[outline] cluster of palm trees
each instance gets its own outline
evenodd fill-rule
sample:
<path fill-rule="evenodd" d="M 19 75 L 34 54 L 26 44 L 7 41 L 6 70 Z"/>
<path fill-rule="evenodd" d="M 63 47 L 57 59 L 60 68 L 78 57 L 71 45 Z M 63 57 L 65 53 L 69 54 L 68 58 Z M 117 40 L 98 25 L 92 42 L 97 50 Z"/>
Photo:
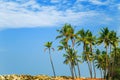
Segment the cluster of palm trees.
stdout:
<path fill-rule="evenodd" d="M 88 65 L 88 67 L 91 79 L 92 77 L 96 78 L 96 69 L 97 67 L 100 71 L 102 79 L 103 77 L 108 78 L 113 77 L 115 72 L 114 73 L 116 66 L 120 65 L 119 64 L 119 60 L 120 56 L 117 55 L 120 55 L 119 40 L 119 38 L 116 32 L 112 30 L 110 31 L 108 28 L 108 27 L 101 28 L 100 33 L 99 31 L 99 36 L 94 36 L 90 30 L 86 30 L 82 29 L 77 31 L 77 33 L 74 28 L 70 24 L 66 24 L 60 29 L 56 31 L 60 34 L 55 38 L 58 40 L 59 40 L 58 51 L 61 50 L 62 50 L 66 53 L 63 54 L 63 57 L 65 57 L 64 64 L 70 65 L 69 66 L 72 78 L 79 77 L 81 77 L 80 68 L 81 67 L 79 67 L 81 63 L 86 62 Z M 51 64 L 53 69 L 54 76 L 56 76 L 50 52 L 52 46 L 52 42 L 47 42 L 45 45 L 49 50 Z M 80 46 L 84 47 L 81 50 Z M 81 51 L 82 51 L 82 53 L 78 52 Z M 77 68 L 77 72 L 76 70 Z"/>

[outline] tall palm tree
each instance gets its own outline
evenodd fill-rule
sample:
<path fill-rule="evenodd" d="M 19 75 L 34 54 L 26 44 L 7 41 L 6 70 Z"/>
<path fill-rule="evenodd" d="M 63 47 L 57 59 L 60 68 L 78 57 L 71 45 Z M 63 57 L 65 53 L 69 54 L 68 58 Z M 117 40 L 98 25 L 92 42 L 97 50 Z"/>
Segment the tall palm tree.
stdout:
<path fill-rule="evenodd" d="M 102 61 L 101 58 L 100 54 L 101 54 L 100 50 L 98 48 L 95 53 L 96 53 L 95 58 L 96 67 L 100 70 L 101 77 L 102 79 L 102 68 L 100 66 L 102 65 L 100 65 Z M 101 61 L 101 62 L 100 63 L 100 61 Z"/>
<path fill-rule="evenodd" d="M 100 71 L 101 75 L 101 79 L 103 77 L 103 73 L 105 77 L 106 75 L 106 71 L 105 73 L 106 65 L 106 60 L 105 62 L 106 56 L 106 52 L 104 51 L 101 52 L 98 48 L 96 51 L 96 62 L 95 62 L 97 67 Z"/>
<path fill-rule="evenodd" d="M 116 63 L 113 68 L 113 71 L 112 80 L 119 80 L 120 78 L 120 47 L 115 48 L 117 49 L 113 49 L 112 54 L 113 52 L 113 58 L 115 58 L 115 56 L 116 55 L 116 59 L 115 63 Z M 116 52 L 116 54 L 115 54 L 114 53 Z"/>
<path fill-rule="evenodd" d="M 107 70 L 108 66 L 107 64 L 108 62 L 107 56 L 108 54 L 108 47 L 110 43 L 110 41 L 109 36 L 110 32 L 108 28 L 109 27 L 104 27 L 106 28 L 102 28 L 100 33 L 100 37 L 98 38 L 98 42 L 97 43 L 99 44 L 104 43 L 104 45 L 106 49 L 106 66 L 105 73 L 107 77 L 107 75 L 108 71 L 107 73 L 108 68 Z"/>
<path fill-rule="evenodd" d="M 114 78 L 116 77 L 116 74 L 118 74 L 118 73 L 116 73 L 116 69 L 120 69 L 120 47 L 117 47 L 117 48 L 113 48 L 112 52 L 111 52 L 111 58 L 112 60 L 111 60 L 112 65 L 111 65 L 111 72 L 110 73 L 111 73 L 111 76 L 113 79 L 114 80 Z M 115 54 L 115 53 L 117 53 Z M 115 59 L 115 58 L 117 58 Z M 115 57 L 116 56 L 116 57 Z M 119 76 L 120 76 L 120 75 Z"/>
<path fill-rule="evenodd" d="M 79 45 L 82 41 L 83 45 L 83 52 L 84 58 L 87 62 L 90 74 L 90 75 L 92 79 L 92 69 L 91 64 L 89 60 L 90 60 L 89 57 L 88 52 L 89 54 L 89 50 L 87 53 L 88 44 L 89 44 L 88 38 L 88 34 L 90 31 L 89 30 L 85 31 L 86 30 L 82 29 L 80 30 L 76 33 L 77 37 L 77 42 Z"/>
<path fill-rule="evenodd" d="M 88 43 L 88 37 L 87 39 L 89 31 L 90 30 L 84 31 L 86 30 L 82 29 L 80 30 L 76 33 L 77 37 L 77 43 L 81 43 L 82 41 L 83 45 L 83 52 L 87 51 L 86 50 L 86 47 Z"/>
<path fill-rule="evenodd" d="M 118 34 L 114 31 L 110 31 L 109 37 L 110 41 L 110 53 L 113 54 L 111 49 L 112 49 L 113 46 L 114 50 L 114 60 L 112 56 L 111 58 L 110 61 L 111 59 L 109 66 L 109 70 L 108 77 L 112 76 L 110 77 L 114 76 L 113 75 L 114 68 L 116 64 L 117 60 L 116 50 L 118 46 L 119 38 L 117 35 Z"/>
<path fill-rule="evenodd" d="M 70 64 L 70 68 L 73 79 L 75 75 L 74 66 L 75 68 L 75 62 L 73 50 L 69 48 L 70 49 L 66 51 L 68 52 L 62 56 L 66 58 L 65 59 L 64 63 L 67 64 L 69 63 Z"/>
<path fill-rule="evenodd" d="M 90 43 L 88 43 L 90 47 L 90 56 L 92 59 L 93 68 L 94 72 L 94 78 L 96 78 L 96 73 L 94 59 L 95 61 L 95 57 L 93 53 L 93 45 L 95 45 L 96 41 L 96 37 L 94 36 L 93 35 L 91 31 L 89 31 L 88 34 L 88 42 Z"/>
<path fill-rule="evenodd" d="M 51 48 L 54 52 L 54 48 L 52 48 L 52 42 L 46 42 L 44 46 L 46 47 L 44 51 L 46 51 L 48 48 L 50 60 L 53 72 L 54 76 L 55 78 L 56 76 L 56 75 L 53 63 L 51 53 Z"/>
<path fill-rule="evenodd" d="M 69 48 L 67 51 L 67 53 L 63 55 L 65 58 L 64 64 L 65 62 L 65 64 L 69 64 L 70 66 L 71 73 L 73 78 L 75 77 L 76 73 L 75 69 L 75 65 L 77 65 L 77 62 L 81 61 L 79 60 L 79 56 L 77 54 L 77 50 L 76 52 L 73 48 Z"/>
<path fill-rule="evenodd" d="M 62 44 L 62 46 L 59 46 L 59 50 L 65 48 L 65 50 L 69 50 L 68 47 L 70 47 L 74 49 L 75 44 L 76 36 L 74 29 L 70 24 L 66 24 L 61 28 L 63 29 L 57 30 L 59 33 L 59 34 L 56 38 L 56 39 L 61 38 L 63 39 L 59 42 Z M 77 61 L 77 65 L 79 77 L 80 77 L 80 71 L 79 64 Z M 69 43 L 69 39 L 71 41 L 72 45 L 70 44 Z"/>
<path fill-rule="evenodd" d="M 69 37 L 71 41 L 72 45 L 73 50 L 76 42 L 76 37 L 77 37 L 75 33 L 74 29 L 71 25 L 68 29 L 69 31 Z M 78 64 L 79 60 L 76 60 L 76 64 L 78 69 L 79 78 L 81 75 L 80 76 L 80 71 L 79 62 Z"/>
<path fill-rule="evenodd" d="M 114 60 L 115 59 L 114 61 L 116 61 L 116 57 L 117 57 L 116 53 L 116 49 L 118 46 L 119 41 L 120 43 L 119 37 L 118 37 L 116 32 L 115 31 L 111 31 L 110 34 L 109 38 L 110 36 L 110 44 L 114 47 L 115 53 L 114 51 L 115 56 Z"/>
<path fill-rule="evenodd" d="M 66 53 L 65 55 L 64 53 L 63 57 L 65 57 L 65 59 L 64 64 L 68 64 L 71 72 L 72 77 L 74 78 L 74 72 L 72 70 L 71 66 L 71 62 L 70 58 L 71 58 L 69 54 L 69 51 L 68 50 L 70 46 L 68 46 L 67 42 L 64 40 L 66 39 L 62 39 L 60 42 L 61 45 L 58 46 L 58 51 L 61 50 L 63 50 L 64 49 Z"/>
<path fill-rule="evenodd" d="M 86 51 L 83 56 L 84 61 L 87 61 L 88 66 L 91 78 L 93 77 L 92 70 L 92 63 L 91 63 L 93 59 L 93 56 L 90 51 L 90 47 L 87 45 L 86 47 Z"/>
<path fill-rule="evenodd" d="M 65 24 L 62 28 L 62 29 L 56 31 L 60 34 L 55 38 L 57 39 L 62 38 L 63 39 L 64 38 L 67 43 L 70 38 L 70 34 L 74 32 L 71 32 L 74 30 L 71 29 L 71 25 L 69 24 Z"/>

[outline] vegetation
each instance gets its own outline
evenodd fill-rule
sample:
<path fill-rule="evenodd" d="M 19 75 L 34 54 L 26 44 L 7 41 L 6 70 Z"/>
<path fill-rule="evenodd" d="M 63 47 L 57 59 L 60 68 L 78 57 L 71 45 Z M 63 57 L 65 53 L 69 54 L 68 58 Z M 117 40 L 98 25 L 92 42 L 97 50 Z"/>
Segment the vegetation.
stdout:
<path fill-rule="evenodd" d="M 50 60 L 52 66 L 54 77 L 56 76 L 54 67 L 51 54 L 51 48 L 54 52 L 54 48 L 52 48 L 52 42 L 46 42 L 44 46 L 46 47 L 44 51 L 46 51 L 48 48 Z"/>
<path fill-rule="evenodd" d="M 61 29 L 57 30 L 58 34 L 58 36 L 56 36 L 56 39 L 59 40 L 58 51 L 61 50 L 62 50 L 66 53 L 63 54 L 64 59 L 65 57 L 64 64 L 69 65 L 70 70 L 72 78 L 74 78 L 81 77 L 80 68 L 81 67 L 79 67 L 81 63 L 86 62 L 88 65 L 89 73 L 91 78 L 96 78 L 96 69 L 98 69 L 100 70 L 101 78 L 104 78 L 108 80 L 113 79 L 111 80 L 116 80 L 120 79 L 120 61 L 119 63 L 120 57 L 120 51 L 119 42 L 119 38 L 116 32 L 112 30 L 109 30 L 108 27 L 101 28 L 98 36 L 93 35 L 93 34 L 90 30 L 86 30 L 82 29 L 77 31 L 69 24 L 65 24 Z M 44 45 L 49 49 L 49 53 L 50 55 L 50 51 L 52 43 L 53 42 L 48 42 Z M 51 55 L 50 56 L 51 62 L 54 74 L 55 77 L 55 74 L 54 67 L 52 62 Z M 79 48 L 81 45 L 84 48 Z M 76 69 L 77 71 L 79 73 L 76 73 Z M 82 51 L 80 54 L 79 51 Z M 76 48 L 77 46 L 78 48 Z"/>
<path fill-rule="evenodd" d="M 37 75 L 33 76 L 29 75 L 18 75 L 14 74 L 12 75 L 3 75 L 1 76 L 0 74 L 0 80 L 71 80 L 73 79 L 69 76 L 59 76 L 53 77 L 45 75 Z M 97 79 L 83 78 L 79 78 L 81 79 L 76 78 L 76 79 L 73 80 L 105 80 L 103 79 L 97 78 Z"/>

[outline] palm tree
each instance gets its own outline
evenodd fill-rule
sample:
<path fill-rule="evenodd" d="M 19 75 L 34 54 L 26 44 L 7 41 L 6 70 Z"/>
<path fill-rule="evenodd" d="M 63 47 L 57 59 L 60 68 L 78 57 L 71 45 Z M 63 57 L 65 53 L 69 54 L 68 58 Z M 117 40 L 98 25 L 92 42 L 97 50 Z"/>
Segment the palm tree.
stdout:
<path fill-rule="evenodd" d="M 71 72 L 72 77 L 73 79 L 75 75 L 74 66 L 75 68 L 75 63 L 73 50 L 69 48 L 70 49 L 66 51 L 68 52 L 62 56 L 66 58 L 65 59 L 64 63 L 67 64 L 69 63 Z"/>
<path fill-rule="evenodd" d="M 101 78 L 103 77 L 103 73 L 105 77 L 106 75 L 106 71 L 105 73 L 106 67 L 106 63 L 105 58 L 106 60 L 106 52 L 104 51 L 101 52 L 98 48 L 96 51 L 96 59 L 95 57 L 96 61 L 97 62 L 95 62 L 98 69 L 100 70 Z"/>
<path fill-rule="evenodd" d="M 78 44 L 82 42 L 83 44 L 83 52 L 87 51 L 86 50 L 86 47 L 88 43 L 87 37 L 88 37 L 89 30 L 85 31 L 86 30 L 82 29 L 80 30 L 76 33 L 77 37 L 77 42 Z"/>
<path fill-rule="evenodd" d="M 92 59 L 93 68 L 94 72 L 94 78 L 96 78 L 96 73 L 94 61 L 95 59 L 95 54 L 94 56 L 92 49 L 93 51 L 93 45 L 95 45 L 96 41 L 96 37 L 94 36 L 93 35 L 91 31 L 89 31 L 88 34 L 88 42 L 90 43 L 88 43 L 90 47 L 90 56 Z"/>
<path fill-rule="evenodd" d="M 76 76 L 75 65 L 77 65 L 77 62 L 80 62 L 79 58 L 78 60 L 79 56 L 77 54 L 77 50 L 76 52 L 73 48 L 69 48 L 68 50 L 67 48 L 67 53 L 63 55 L 65 58 L 64 64 L 65 62 L 65 64 L 69 64 L 70 66 L 71 73 L 73 78 Z"/>
<path fill-rule="evenodd" d="M 114 52 L 114 60 L 113 57 L 111 57 L 109 66 L 109 70 L 108 77 L 112 76 L 111 77 L 113 76 L 113 71 L 116 64 L 117 60 L 116 50 L 118 45 L 119 39 L 119 37 L 118 37 L 116 32 L 114 31 L 110 31 L 109 37 L 110 41 L 110 52 L 113 56 L 112 50 L 111 52 L 112 47 L 113 47 L 115 51 Z"/>
<path fill-rule="evenodd" d="M 115 53 L 114 51 L 115 56 L 114 60 L 115 59 L 114 61 L 116 61 L 116 57 L 117 57 L 116 53 L 116 49 L 118 45 L 119 41 L 119 37 L 118 37 L 116 32 L 115 31 L 111 31 L 110 34 L 109 38 L 110 36 L 110 44 L 114 47 L 115 51 Z M 114 63 L 114 65 L 115 65 L 115 64 Z"/>
<path fill-rule="evenodd" d="M 64 48 L 65 52 L 68 48 L 69 47 L 70 47 L 65 40 L 65 38 L 63 39 L 58 43 L 62 44 L 58 46 L 58 51 L 61 50 L 63 50 Z"/>
<path fill-rule="evenodd" d="M 64 53 L 63 57 L 65 57 L 64 65 L 65 64 L 69 64 L 69 66 L 71 73 L 71 74 L 74 79 L 74 73 L 71 68 L 71 62 L 70 58 L 71 58 L 68 52 L 68 50 L 70 46 L 68 46 L 67 41 L 66 43 L 65 39 L 62 39 L 60 42 L 61 45 L 58 46 L 58 51 L 61 50 L 63 50 L 64 49 L 66 53 L 65 55 Z"/>
<path fill-rule="evenodd" d="M 93 56 L 91 56 L 90 48 L 87 44 L 86 49 L 86 51 L 83 56 L 84 61 L 87 61 L 88 66 L 91 78 L 92 78 L 92 64 L 91 63 L 93 59 Z"/>
<path fill-rule="evenodd" d="M 56 37 L 56 39 L 61 38 L 63 39 L 64 38 L 67 43 L 70 38 L 70 34 L 73 33 L 72 30 L 73 32 L 72 27 L 70 24 L 65 24 L 62 28 L 62 29 L 56 31 L 60 34 Z"/>
<path fill-rule="evenodd" d="M 46 51 L 48 48 L 50 60 L 51 63 L 54 76 L 55 78 L 56 76 L 55 71 L 52 59 L 51 52 L 51 48 L 54 52 L 54 48 L 52 48 L 52 42 L 46 42 L 44 46 L 46 47 L 44 51 Z"/>
<path fill-rule="evenodd" d="M 115 48 L 117 49 L 113 49 L 112 53 L 113 62 L 114 60 L 116 54 L 116 56 L 116 61 L 112 63 L 116 63 L 116 65 L 114 65 L 112 73 L 112 80 L 119 80 L 120 78 L 120 47 Z M 114 53 L 116 52 L 116 53 L 115 55 Z"/>
<path fill-rule="evenodd" d="M 82 29 L 80 30 L 76 33 L 77 37 L 77 42 L 79 45 L 82 41 L 83 45 L 83 53 L 84 57 L 83 55 L 84 58 L 87 62 L 90 74 L 90 75 L 92 79 L 92 69 L 91 64 L 89 60 L 90 60 L 89 56 L 88 52 L 89 54 L 89 50 L 87 53 L 88 44 L 89 44 L 88 38 L 88 34 L 90 31 L 89 30 L 85 31 L 86 30 Z"/>
<path fill-rule="evenodd" d="M 60 35 L 57 36 L 56 39 L 61 38 L 63 39 L 59 42 L 63 45 L 58 46 L 60 51 L 61 50 L 64 48 L 66 50 L 64 51 L 69 50 L 68 47 L 72 47 L 74 50 L 76 36 L 74 29 L 70 24 L 65 24 L 62 28 L 62 29 L 56 31 L 58 31 Z M 77 61 L 77 65 L 79 77 L 80 77 L 80 71 L 79 64 Z M 71 40 L 72 45 L 68 43 L 70 39 L 70 42 Z"/>
<path fill-rule="evenodd" d="M 116 80 L 114 79 L 118 76 L 115 75 L 119 75 L 120 77 L 120 74 L 116 72 L 116 69 L 119 69 L 120 71 L 120 48 L 118 46 L 117 48 L 113 48 L 113 49 L 111 53 L 111 58 L 110 56 L 111 61 L 109 62 L 111 62 L 110 69 L 110 73 L 113 80 Z M 115 58 L 115 56 L 116 56 L 116 57 Z"/>
<path fill-rule="evenodd" d="M 73 50 L 75 45 L 76 41 L 75 43 L 76 39 L 76 35 L 73 27 L 71 26 L 70 25 L 68 29 L 69 31 L 69 37 L 71 41 L 72 45 Z M 79 78 L 81 76 L 80 73 L 79 62 L 78 64 L 79 60 L 76 60 L 76 64 L 78 69 Z"/>
<path fill-rule="evenodd" d="M 108 47 L 110 43 L 110 41 L 109 36 L 110 32 L 107 26 L 106 28 L 102 28 L 100 33 L 100 37 L 98 38 L 98 42 L 97 43 L 99 44 L 104 43 L 104 45 L 106 49 L 106 66 L 105 73 L 107 77 L 107 72 L 108 64 L 107 66 L 108 61 L 107 57 L 108 53 Z"/>
<path fill-rule="evenodd" d="M 100 71 L 101 77 L 102 79 L 102 67 L 100 66 L 102 66 L 101 62 L 102 62 L 101 57 L 101 53 L 99 49 L 97 49 L 96 52 L 95 58 L 95 62 L 97 67 Z M 101 65 L 100 65 L 100 64 L 101 64 Z"/>

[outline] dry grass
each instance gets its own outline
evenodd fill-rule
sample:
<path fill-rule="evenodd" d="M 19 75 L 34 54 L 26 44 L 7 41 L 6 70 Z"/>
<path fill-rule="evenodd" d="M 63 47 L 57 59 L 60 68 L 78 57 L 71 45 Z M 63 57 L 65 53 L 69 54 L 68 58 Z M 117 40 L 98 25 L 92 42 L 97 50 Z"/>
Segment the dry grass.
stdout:
<path fill-rule="evenodd" d="M 79 78 L 73 79 L 70 77 L 65 76 L 61 76 L 53 77 L 45 75 L 39 75 L 35 76 L 27 75 L 18 75 L 15 74 L 11 75 L 2 75 L 0 76 L 0 80 L 103 80 L 105 79 L 95 78 L 97 79 L 93 78 L 92 79 L 90 78 Z"/>

